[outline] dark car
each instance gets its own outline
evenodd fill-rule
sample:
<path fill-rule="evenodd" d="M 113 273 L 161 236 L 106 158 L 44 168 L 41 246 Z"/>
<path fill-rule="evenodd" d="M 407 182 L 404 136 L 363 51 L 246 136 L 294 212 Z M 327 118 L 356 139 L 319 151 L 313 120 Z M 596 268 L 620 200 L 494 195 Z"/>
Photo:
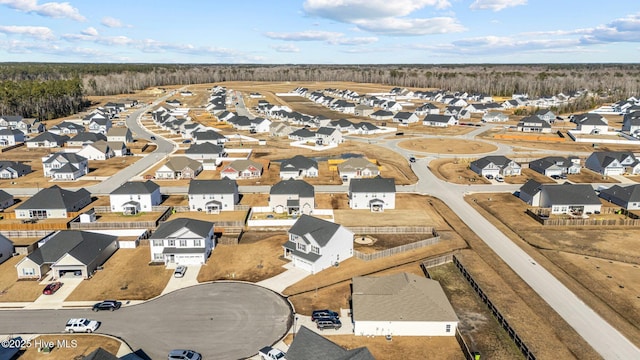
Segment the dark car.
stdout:
<path fill-rule="evenodd" d="M 336 329 L 334 330 L 340 329 L 342 324 L 340 320 L 336 318 L 321 318 L 316 321 L 317 328 L 320 330 L 329 329 Z"/>
<path fill-rule="evenodd" d="M 46 295 L 51 295 L 57 291 L 62 285 L 62 283 L 60 282 L 54 282 L 47 284 L 43 290 L 43 294 Z"/>
<path fill-rule="evenodd" d="M 414 156 L 410 156 L 409 159 L 409 160 L 411 163 L 415 163 L 416 162 L 416 158 Z"/>
<path fill-rule="evenodd" d="M 92 310 L 95 311 L 106 310 L 113 311 L 119 309 L 122 305 L 122 303 L 118 301 L 112 300 L 106 300 L 101 302 L 94 304 Z"/>
<path fill-rule="evenodd" d="M 156 137 L 155 136 L 151 136 L 150 139 L 152 140 L 156 140 Z"/>
<path fill-rule="evenodd" d="M 324 310 L 314 310 L 311 317 L 312 321 L 317 321 L 318 319 L 325 318 L 339 318 L 339 314 L 336 312 L 326 309 L 322 309 Z"/>
<path fill-rule="evenodd" d="M 488 179 L 492 179 L 495 177 L 493 175 L 489 174 L 488 173 L 485 177 Z"/>
<path fill-rule="evenodd" d="M 183 140 L 182 143 L 187 144 L 191 143 L 191 140 L 189 139 L 185 139 L 187 140 Z"/>

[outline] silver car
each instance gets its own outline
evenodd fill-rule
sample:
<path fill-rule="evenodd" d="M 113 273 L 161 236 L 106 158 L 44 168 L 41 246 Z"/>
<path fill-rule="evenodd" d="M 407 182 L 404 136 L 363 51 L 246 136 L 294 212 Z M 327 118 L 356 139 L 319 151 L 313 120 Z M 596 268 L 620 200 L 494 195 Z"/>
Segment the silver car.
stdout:
<path fill-rule="evenodd" d="M 201 354 L 192 350 L 175 349 L 177 350 L 172 350 L 168 355 L 168 360 L 201 360 L 202 358 Z"/>
<path fill-rule="evenodd" d="M 179 278 L 185 277 L 184 276 L 186 272 L 187 268 L 187 267 L 183 265 L 178 265 L 180 266 L 177 266 L 174 272 L 174 277 Z"/>

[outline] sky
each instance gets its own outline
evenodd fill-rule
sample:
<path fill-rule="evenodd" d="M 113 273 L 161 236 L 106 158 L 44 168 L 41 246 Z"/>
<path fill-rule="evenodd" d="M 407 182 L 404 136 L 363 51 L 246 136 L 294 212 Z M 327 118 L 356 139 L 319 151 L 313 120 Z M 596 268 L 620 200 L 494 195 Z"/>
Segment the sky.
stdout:
<path fill-rule="evenodd" d="M 640 2 L 635 0 L 431 0 L 132 0 L 82 1 L 0 0 L 0 62 L 183 63 L 332 64 L 457 64 L 482 63 L 640 63 Z"/>

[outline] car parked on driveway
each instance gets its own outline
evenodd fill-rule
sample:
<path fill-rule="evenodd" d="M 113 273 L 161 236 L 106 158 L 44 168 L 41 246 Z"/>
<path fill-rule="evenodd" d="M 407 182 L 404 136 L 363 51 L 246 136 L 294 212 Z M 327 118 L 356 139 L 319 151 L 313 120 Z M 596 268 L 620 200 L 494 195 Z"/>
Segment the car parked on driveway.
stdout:
<path fill-rule="evenodd" d="M 53 282 L 48 284 L 47 284 L 43 290 L 43 294 L 46 295 L 50 295 L 54 294 L 57 290 L 59 290 L 63 283 L 59 282 Z"/>
<path fill-rule="evenodd" d="M 337 330 L 341 328 L 341 321 L 337 318 L 321 318 L 316 321 L 316 325 L 319 330 L 329 329 L 333 329 Z"/>
<path fill-rule="evenodd" d="M 95 311 L 106 310 L 113 311 L 118 309 L 121 307 L 122 303 L 118 301 L 112 300 L 107 300 L 100 302 L 93 305 L 92 310 Z"/>
<path fill-rule="evenodd" d="M 326 309 L 321 309 L 323 310 L 314 310 L 312 313 L 311 317 L 312 321 L 316 321 L 323 318 L 339 318 L 339 314 L 337 312 Z"/>
<path fill-rule="evenodd" d="M 185 277 L 184 276 L 186 272 L 187 268 L 187 267 L 183 265 L 178 265 L 180 266 L 177 266 L 174 272 L 174 277 L 179 278 Z"/>
<path fill-rule="evenodd" d="M 195 351 L 191 350 L 175 349 L 177 350 L 172 350 L 168 355 L 168 360 L 201 360 L 202 358 L 201 354 Z"/>

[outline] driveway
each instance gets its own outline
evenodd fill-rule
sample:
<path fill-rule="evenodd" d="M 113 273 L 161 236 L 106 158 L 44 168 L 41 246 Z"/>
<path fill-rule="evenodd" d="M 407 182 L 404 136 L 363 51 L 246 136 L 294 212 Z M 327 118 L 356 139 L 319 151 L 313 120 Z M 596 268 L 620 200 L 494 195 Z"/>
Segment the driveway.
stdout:
<path fill-rule="evenodd" d="M 178 278 L 173 276 L 171 277 L 161 295 L 163 295 L 174 291 L 180 289 L 198 284 L 197 277 L 200 270 L 201 265 L 187 265 L 187 270 L 182 278 Z M 172 267 L 175 269 L 175 266 Z"/>
<path fill-rule="evenodd" d="M 63 306 L 63 302 L 84 279 L 81 277 L 63 277 L 58 280 L 64 284 L 53 295 L 41 295 L 33 302 L 23 307 L 26 309 L 61 309 Z M 44 281 L 41 282 L 43 290 L 45 285 L 52 281 Z"/>

